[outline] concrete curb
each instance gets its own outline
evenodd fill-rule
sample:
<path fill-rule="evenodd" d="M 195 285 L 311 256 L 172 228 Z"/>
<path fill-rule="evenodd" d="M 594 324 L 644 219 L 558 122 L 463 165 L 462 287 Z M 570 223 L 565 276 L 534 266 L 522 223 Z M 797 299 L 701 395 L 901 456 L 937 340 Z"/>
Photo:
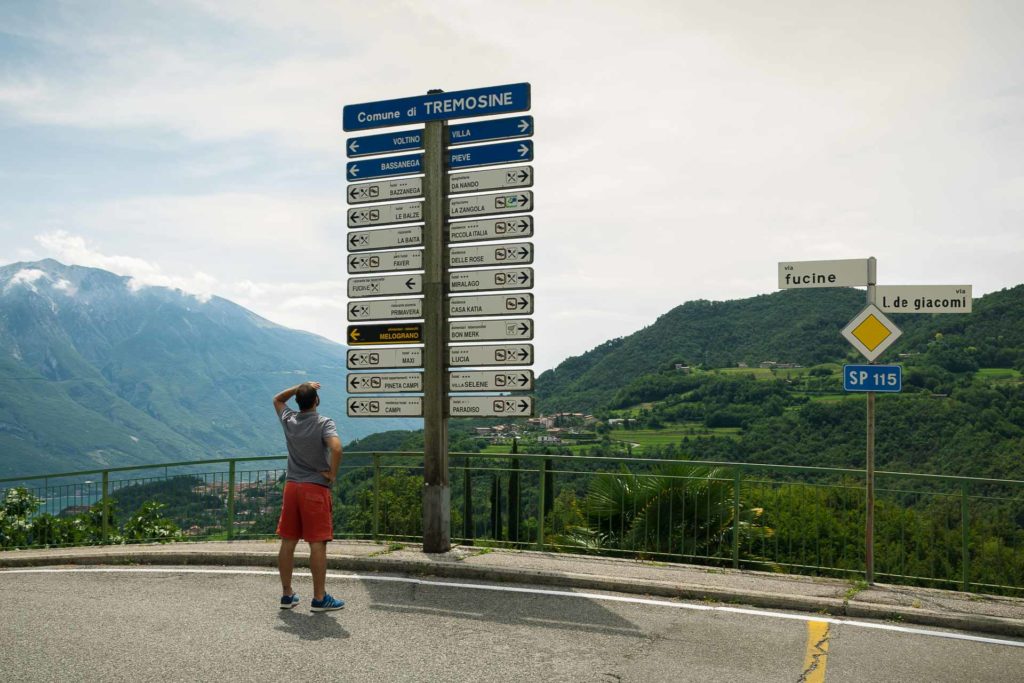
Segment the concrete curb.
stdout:
<path fill-rule="evenodd" d="M 699 600 L 818 614 L 823 616 L 873 619 L 1012 637 L 1024 637 L 1024 621 L 986 615 L 941 612 L 897 605 L 881 605 L 828 597 L 770 593 L 681 583 L 564 572 L 538 571 L 468 565 L 458 561 L 443 561 L 398 559 L 385 556 L 367 557 L 328 557 L 328 569 L 378 573 L 405 574 L 443 578 L 592 590 L 680 599 Z M 52 567 L 62 565 L 122 565 L 127 564 L 245 566 L 276 567 L 277 553 L 273 552 L 154 551 L 140 548 L 127 551 L 81 554 L 67 553 L 30 557 L 0 557 L 0 568 Z M 308 557 L 296 555 L 295 566 L 308 567 Z"/>

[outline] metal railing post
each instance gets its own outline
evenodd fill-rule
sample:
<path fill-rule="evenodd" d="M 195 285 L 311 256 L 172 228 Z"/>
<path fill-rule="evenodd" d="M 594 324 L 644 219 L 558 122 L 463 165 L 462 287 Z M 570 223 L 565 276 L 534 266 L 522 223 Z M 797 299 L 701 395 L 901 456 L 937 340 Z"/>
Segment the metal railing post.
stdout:
<path fill-rule="evenodd" d="M 544 545 L 545 506 L 546 494 L 547 464 L 548 460 L 541 460 L 540 475 L 540 485 L 538 503 L 538 550 L 544 550 Z"/>
<path fill-rule="evenodd" d="M 970 577 L 969 531 L 968 483 L 965 481 L 961 483 L 961 519 L 962 531 L 961 535 L 962 539 L 962 582 L 961 589 L 966 592 L 969 591 Z"/>
<path fill-rule="evenodd" d="M 732 551 L 733 569 L 739 569 L 740 528 L 740 511 L 741 505 L 740 500 L 740 496 L 742 477 L 742 466 L 736 466 L 734 476 L 734 512 L 733 527 L 733 547 Z"/>
<path fill-rule="evenodd" d="M 105 470 L 102 473 L 102 503 L 101 507 L 102 521 L 101 527 L 102 541 L 104 543 L 108 542 L 109 536 L 109 519 L 110 515 L 109 502 L 109 471 Z"/>
<path fill-rule="evenodd" d="M 378 540 L 379 532 L 380 508 L 380 492 L 381 480 L 380 457 L 376 452 L 373 456 L 373 488 L 374 492 L 372 537 L 374 541 Z"/>
<path fill-rule="evenodd" d="M 471 465 L 471 459 L 467 455 L 464 459 L 463 484 L 463 542 L 468 545 L 472 545 L 475 533 L 472 510 L 472 488 Z"/>
<path fill-rule="evenodd" d="M 236 462 L 233 458 L 229 463 L 229 475 L 227 505 L 227 538 L 229 541 L 233 540 L 234 534 L 235 504 L 235 484 Z"/>

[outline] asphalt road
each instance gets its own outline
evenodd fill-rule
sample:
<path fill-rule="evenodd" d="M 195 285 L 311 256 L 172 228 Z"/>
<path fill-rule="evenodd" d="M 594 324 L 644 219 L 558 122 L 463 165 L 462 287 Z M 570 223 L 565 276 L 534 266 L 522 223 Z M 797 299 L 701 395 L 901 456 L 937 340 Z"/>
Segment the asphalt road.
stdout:
<path fill-rule="evenodd" d="M 532 680 L 555 681 L 1021 681 L 1024 649 L 999 639 L 961 639 L 959 634 L 863 622 L 823 623 L 804 616 L 726 606 L 588 593 L 398 577 L 331 575 L 327 589 L 349 603 L 342 612 L 309 613 L 310 579 L 298 571 L 295 584 L 303 602 L 292 612 L 277 609 L 277 578 L 266 570 L 114 568 L 110 571 L 75 570 L 70 572 L 0 571 L 0 673 L 9 681 L 99 680 L 164 681 L 229 680 L 451 681 Z"/>

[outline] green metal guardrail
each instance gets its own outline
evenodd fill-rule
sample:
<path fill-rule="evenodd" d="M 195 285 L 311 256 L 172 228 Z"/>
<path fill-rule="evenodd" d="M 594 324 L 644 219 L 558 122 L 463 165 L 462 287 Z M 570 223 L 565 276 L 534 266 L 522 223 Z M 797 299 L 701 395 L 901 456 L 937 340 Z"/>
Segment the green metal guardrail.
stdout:
<path fill-rule="evenodd" d="M 858 576 L 864 574 L 864 470 L 837 468 L 592 456 L 452 454 L 452 538 L 459 542 L 701 563 L 768 570 Z M 881 472 L 876 472 L 876 574 L 889 580 L 995 592 L 1024 593 L 1024 481 Z M 284 457 L 270 456 L 166 463 L 0 479 L 0 493 L 19 483 L 44 502 L 38 515 L 85 514 L 90 509 L 100 516 L 99 535 L 72 544 L 119 542 L 114 506 L 149 497 L 166 499 L 176 506 L 165 510 L 194 540 L 272 537 L 279 506 Z M 419 496 L 422 485 L 422 453 L 346 453 L 336 490 L 335 533 L 338 538 L 417 540 L 421 533 Z M 56 521 L 48 518 L 51 525 L 16 546 L 61 545 Z M 155 472 L 156 476 L 123 476 Z"/>

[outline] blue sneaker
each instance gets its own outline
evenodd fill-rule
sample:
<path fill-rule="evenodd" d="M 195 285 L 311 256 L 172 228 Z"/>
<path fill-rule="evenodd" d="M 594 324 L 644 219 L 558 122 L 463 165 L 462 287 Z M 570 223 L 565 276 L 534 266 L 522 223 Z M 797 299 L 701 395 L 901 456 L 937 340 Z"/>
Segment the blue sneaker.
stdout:
<path fill-rule="evenodd" d="M 329 594 L 325 594 L 323 600 L 312 600 L 310 611 L 315 612 L 329 611 L 342 609 L 345 604 L 343 600 L 336 599 Z"/>
<path fill-rule="evenodd" d="M 282 596 L 280 600 L 280 609 L 292 609 L 298 604 L 300 600 L 298 595 L 293 593 L 292 595 L 288 596 Z"/>

